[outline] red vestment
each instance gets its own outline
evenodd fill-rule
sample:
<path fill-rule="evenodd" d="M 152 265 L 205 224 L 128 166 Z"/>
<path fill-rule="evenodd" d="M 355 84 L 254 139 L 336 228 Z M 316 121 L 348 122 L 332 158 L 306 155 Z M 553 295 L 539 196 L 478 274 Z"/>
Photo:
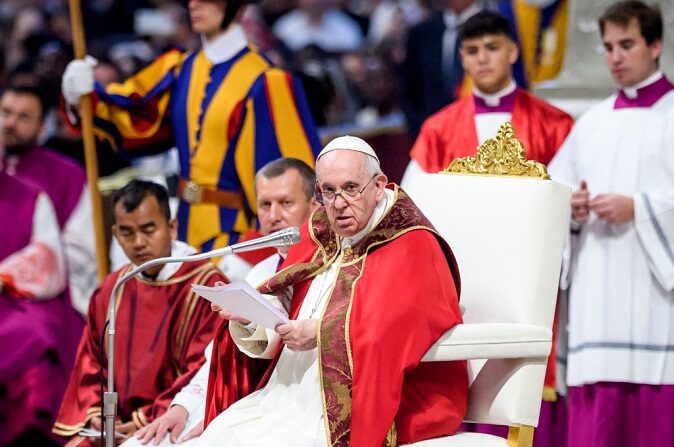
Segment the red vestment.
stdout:
<path fill-rule="evenodd" d="M 213 338 L 219 320 L 217 314 L 211 311 L 209 303 L 192 292 L 190 285 L 194 283 L 213 286 L 216 281 L 226 281 L 213 264 L 206 261 L 182 264 L 178 271 L 165 281 L 149 281 L 136 277 L 125 284 L 117 301 L 115 373 L 115 389 L 119 396 L 118 417 L 122 422 L 133 421 L 140 428 L 164 413 L 176 393 L 189 382 L 205 361 L 204 349 Z M 107 334 L 101 346 L 101 337 L 107 317 L 111 292 L 117 278 L 127 272 L 131 266 L 127 266 L 107 277 L 93 296 L 89 307 L 87 324 L 79 345 L 75 366 L 53 430 L 61 436 L 73 436 L 85 426 L 91 418 L 101 415 L 100 380 L 100 359 L 102 347 L 104 356 L 103 375 L 107 382 Z M 80 445 L 77 437 L 70 445 Z"/>
<path fill-rule="evenodd" d="M 219 414 L 232 404 L 255 390 L 269 365 L 269 360 L 251 358 L 241 352 L 232 339 L 228 327 L 228 321 L 222 321 L 217 331 L 212 353 L 207 393 L 204 426 L 206 426 Z M 235 254 L 251 265 L 255 265 L 276 253 L 276 248 L 268 248 Z M 241 242 L 257 239 L 263 235 L 256 230 L 250 230 L 241 237 Z M 219 380 L 214 379 L 219 376 Z"/>
<path fill-rule="evenodd" d="M 312 279 L 322 269 L 340 259 L 338 278 L 322 318 L 318 343 L 324 399 L 324 415 L 333 445 L 370 446 L 382 445 L 394 432 L 399 443 L 406 443 L 455 433 L 465 413 L 467 404 L 468 382 L 465 362 L 442 362 L 420 363 L 421 358 L 443 333 L 461 322 L 458 300 L 459 282 L 458 271 L 450 249 L 403 191 L 393 185 L 396 201 L 377 226 L 354 246 L 341 252 L 339 238 L 329 229 L 324 208 L 317 210 L 302 231 L 302 241 L 291 250 L 282 270 L 259 288 L 262 293 L 281 293 L 292 285 L 294 289 L 289 318 L 296 318 Z M 222 381 L 228 377 L 215 371 L 214 381 Z M 271 374 L 272 366 L 263 381 Z"/>
<path fill-rule="evenodd" d="M 478 144 L 477 132 L 475 122 L 475 97 L 471 95 L 456 101 L 428 118 L 423 125 L 420 133 L 410 153 L 411 158 L 426 172 L 437 172 L 447 168 L 454 159 L 475 155 Z M 517 139 L 521 141 L 526 151 L 527 158 L 547 165 L 556 153 L 573 125 L 573 119 L 567 114 L 522 89 L 518 89 L 511 119 Z"/>

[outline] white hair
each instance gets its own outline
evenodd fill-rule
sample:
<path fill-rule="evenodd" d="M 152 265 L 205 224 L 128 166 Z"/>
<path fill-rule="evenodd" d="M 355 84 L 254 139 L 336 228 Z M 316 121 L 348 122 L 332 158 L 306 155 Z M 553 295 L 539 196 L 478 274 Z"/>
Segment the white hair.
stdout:
<path fill-rule="evenodd" d="M 380 164 L 378 160 L 368 155 L 364 155 L 366 156 L 365 167 L 365 172 L 371 177 L 382 173 Z"/>

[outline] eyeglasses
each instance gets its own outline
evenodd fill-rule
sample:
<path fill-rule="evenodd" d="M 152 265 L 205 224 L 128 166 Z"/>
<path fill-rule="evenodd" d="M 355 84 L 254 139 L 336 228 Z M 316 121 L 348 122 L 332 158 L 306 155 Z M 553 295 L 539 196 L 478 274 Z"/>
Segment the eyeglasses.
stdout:
<path fill-rule="evenodd" d="M 338 192 L 334 189 L 330 188 L 321 189 L 316 181 L 316 191 L 315 195 L 320 204 L 332 203 L 336 200 L 337 196 L 341 196 L 343 200 L 350 202 L 357 201 L 362 198 L 362 194 L 367 187 L 379 174 L 374 174 L 368 182 L 361 188 L 356 185 L 348 185 Z"/>

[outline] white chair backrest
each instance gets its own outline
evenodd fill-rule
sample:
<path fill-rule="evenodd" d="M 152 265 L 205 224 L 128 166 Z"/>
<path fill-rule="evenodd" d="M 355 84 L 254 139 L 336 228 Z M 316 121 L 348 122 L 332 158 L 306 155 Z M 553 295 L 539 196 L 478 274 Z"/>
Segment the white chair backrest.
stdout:
<path fill-rule="evenodd" d="M 455 174 L 427 174 L 417 177 L 406 191 L 450 245 L 458 262 L 462 288 L 460 300 L 465 323 L 518 323 L 552 328 L 565 234 L 568 228 L 571 189 L 552 181 L 525 177 L 483 176 Z M 469 360 L 470 399 L 466 421 L 508 425 L 537 425 L 545 371 L 546 358 L 534 359 Z"/>

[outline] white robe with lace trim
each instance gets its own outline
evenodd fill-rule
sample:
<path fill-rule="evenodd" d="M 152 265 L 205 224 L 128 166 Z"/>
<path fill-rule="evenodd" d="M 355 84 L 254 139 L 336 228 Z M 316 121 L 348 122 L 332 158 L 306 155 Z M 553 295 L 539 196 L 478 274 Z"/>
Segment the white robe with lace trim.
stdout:
<path fill-rule="evenodd" d="M 648 384 L 674 384 L 674 91 L 670 91 L 651 107 L 613 109 L 614 95 L 591 109 L 579 119 L 560 151 L 548 168 L 552 178 L 577 188 L 581 180 L 586 180 L 591 198 L 600 193 L 612 193 L 633 196 L 635 205 L 635 220 L 618 226 L 606 223 L 593 213 L 572 242 L 573 252 L 567 259 L 571 261 L 570 269 L 568 385 L 575 386 L 603 381 Z"/>

